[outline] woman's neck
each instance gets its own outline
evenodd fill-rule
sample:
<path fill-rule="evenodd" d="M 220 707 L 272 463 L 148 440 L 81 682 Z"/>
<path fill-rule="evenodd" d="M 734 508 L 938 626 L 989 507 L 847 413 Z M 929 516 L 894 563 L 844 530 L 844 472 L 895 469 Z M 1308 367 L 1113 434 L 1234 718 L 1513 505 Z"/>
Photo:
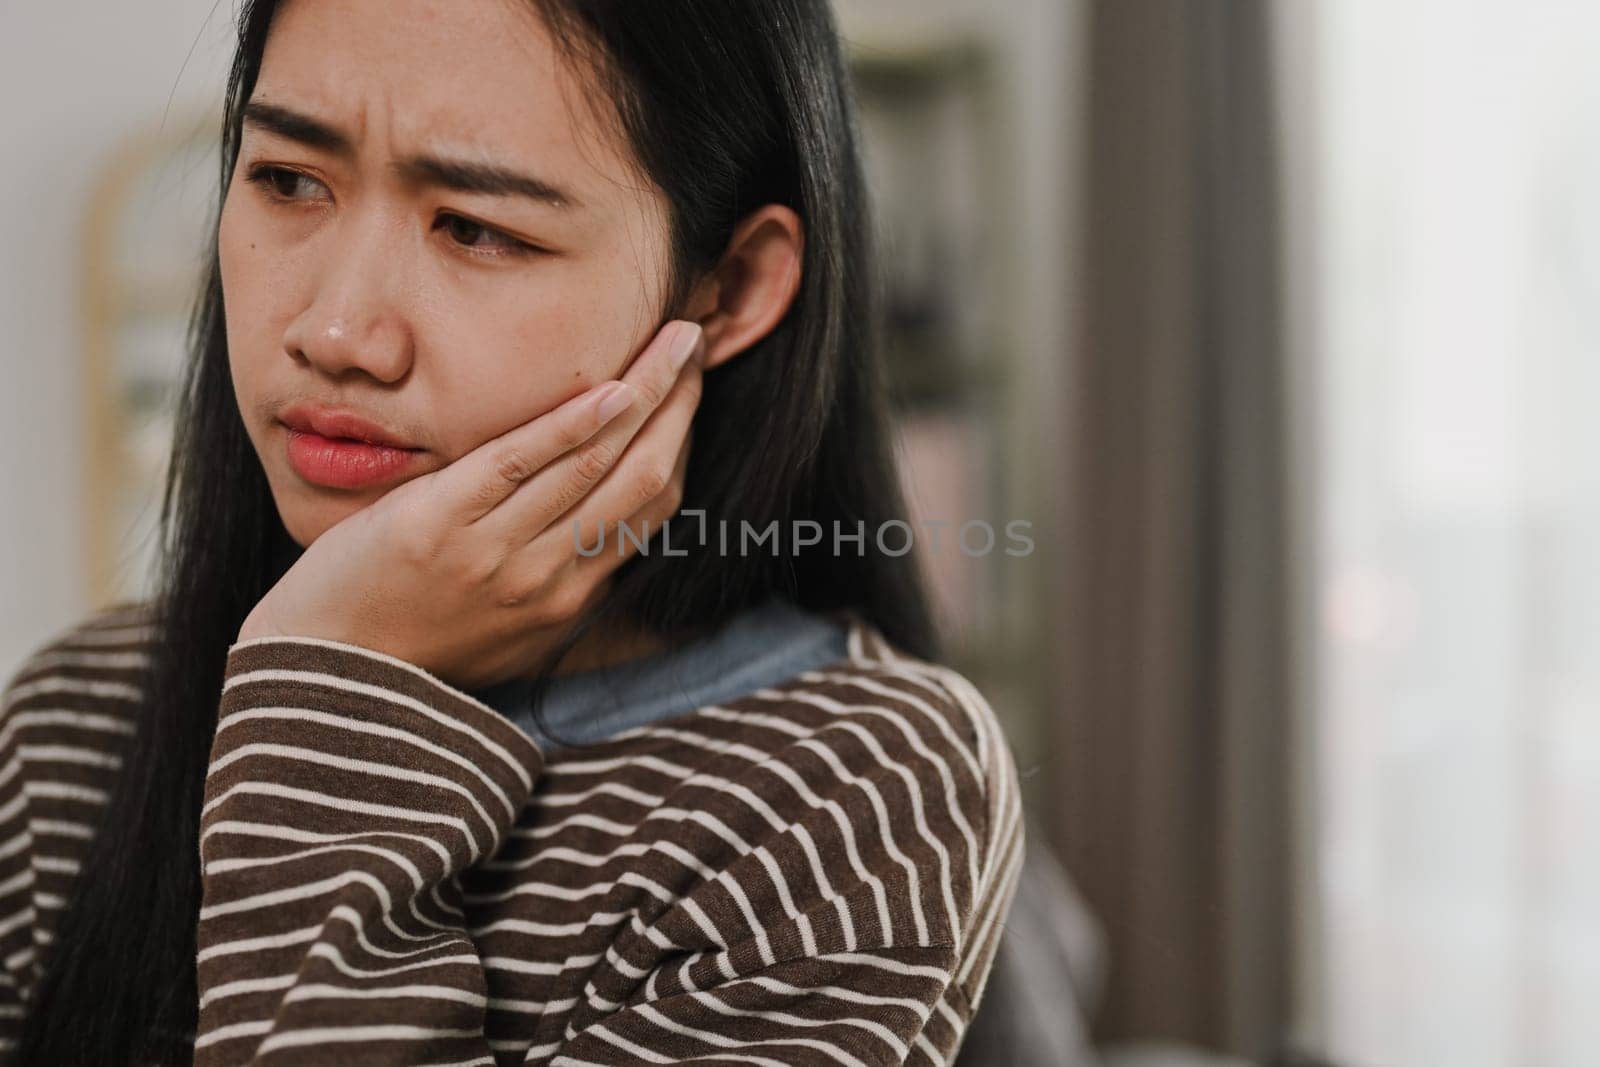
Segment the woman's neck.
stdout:
<path fill-rule="evenodd" d="M 703 625 L 665 632 L 639 626 L 631 621 L 601 620 L 590 627 L 552 672 L 557 676 L 614 666 L 679 647 L 711 631 L 713 627 Z"/>

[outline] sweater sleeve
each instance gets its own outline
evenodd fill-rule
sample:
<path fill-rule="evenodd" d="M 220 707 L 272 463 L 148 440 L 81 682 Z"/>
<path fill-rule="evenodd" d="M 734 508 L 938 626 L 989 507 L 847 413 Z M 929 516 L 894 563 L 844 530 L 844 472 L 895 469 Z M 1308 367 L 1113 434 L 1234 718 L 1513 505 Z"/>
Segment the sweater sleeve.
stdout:
<path fill-rule="evenodd" d="M 675 991 L 619 1009 L 561 1044 L 550 1067 L 624 1067 L 645 1063 L 706 1067 L 734 1062 L 796 1067 L 823 1064 L 882 1067 L 905 1064 L 930 1067 L 951 1062 L 972 1012 L 955 981 L 957 954 L 953 946 L 898 946 L 829 953 L 790 960 L 699 988 L 678 986 Z M 652 973 L 650 986 L 674 981 Z"/>
<path fill-rule="evenodd" d="M 229 650 L 201 817 L 202 904 L 197 932 L 198 1016 L 195 1065 L 344 1063 L 356 1046 L 368 1063 L 493 1063 L 484 1028 L 487 1000 L 484 967 L 462 913 L 460 875 L 496 851 L 529 796 L 543 763 L 535 743 L 498 713 L 411 664 L 352 644 L 275 636 L 237 643 Z"/>

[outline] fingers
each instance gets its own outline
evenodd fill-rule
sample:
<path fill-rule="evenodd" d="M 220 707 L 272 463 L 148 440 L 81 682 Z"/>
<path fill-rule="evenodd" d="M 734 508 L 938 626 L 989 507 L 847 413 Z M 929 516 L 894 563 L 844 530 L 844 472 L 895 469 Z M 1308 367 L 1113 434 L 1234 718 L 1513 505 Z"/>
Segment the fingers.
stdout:
<path fill-rule="evenodd" d="M 624 537 L 616 521 L 608 516 L 602 537 L 598 519 L 581 523 L 585 550 L 577 554 L 571 526 L 571 515 L 556 524 L 537 541 L 507 561 L 507 567 L 537 574 L 541 561 L 562 552 L 576 556 L 563 567 L 561 580 L 579 589 L 593 589 L 640 550 L 639 543 L 648 541 L 677 513 L 682 500 L 686 471 L 692 445 L 692 434 L 683 439 L 666 488 L 623 520 L 636 537 Z M 658 544 L 652 550 L 661 551 L 664 547 Z"/>
<path fill-rule="evenodd" d="M 620 459 L 609 456 L 590 467 L 581 456 L 603 440 L 603 434 L 580 448 L 575 459 L 556 462 L 500 506 L 493 518 L 510 553 L 534 541 L 549 545 L 564 544 L 569 553 L 574 551 L 573 522 L 578 519 L 585 537 L 597 537 L 600 526 L 613 526 L 668 490 L 678 456 L 685 448 L 701 395 L 702 378 L 699 363 L 692 359 L 682 367 L 664 402 L 649 415 Z M 540 484 L 548 474 L 554 489 Z"/>
<path fill-rule="evenodd" d="M 662 478 L 667 477 L 699 402 L 701 379 L 700 362 L 692 357 L 704 347 L 699 325 L 683 322 L 684 332 L 664 328 L 659 351 L 652 345 L 628 371 L 628 384 L 637 389 L 637 399 L 626 413 L 581 444 L 525 481 L 474 525 L 495 535 L 510 551 L 530 543 L 605 485 L 601 505 L 617 507 L 605 517 L 610 523 L 635 511 L 641 501 L 660 492 Z"/>
<path fill-rule="evenodd" d="M 679 380 L 682 372 L 704 345 L 703 331 L 698 323 L 686 320 L 674 320 L 663 327 L 657 338 L 625 372 L 622 379 L 637 388 L 644 401 L 637 421 L 633 423 L 627 437 L 663 402 Z"/>
<path fill-rule="evenodd" d="M 621 382 L 605 382 L 552 410 L 489 441 L 438 472 L 433 490 L 451 506 L 460 524 L 477 523 L 505 502 L 518 488 L 530 482 L 560 457 L 568 456 L 567 464 L 578 464 L 578 476 L 599 480 L 649 413 L 670 390 L 678 370 L 694 352 L 701 332 L 698 324 L 675 321 L 664 326 L 640 354 Z"/>
<path fill-rule="evenodd" d="M 568 552 L 577 552 L 580 543 L 583 547 L 580 569 L 596 564 L 606 571 L 617 565 L 677 513 L 682 501 L 687 464 L 692 444 L 692 419 L 698 404 L 698 391 L 679 390 L 672 395 L 640 433 L 622 462 L 590 493 L 530 546 L 534 552 L 554 551 L 558 543 Z M 631 536 L 623 536 L 618 520 L 626 522 Z M 594 547 L 603 540 L 599 553 Z"/>

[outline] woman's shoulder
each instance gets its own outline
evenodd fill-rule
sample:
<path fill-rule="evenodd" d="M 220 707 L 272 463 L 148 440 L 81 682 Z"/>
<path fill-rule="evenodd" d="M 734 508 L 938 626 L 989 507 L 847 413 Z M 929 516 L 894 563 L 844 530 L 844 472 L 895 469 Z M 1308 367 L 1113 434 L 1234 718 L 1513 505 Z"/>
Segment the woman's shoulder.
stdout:
<path fill-rule="evenodd" d="M 148 605 L 129 601 L 94 610 L 71 625 L 45 637 L 6 682 L 0 713 L 0 840 L 8 843 L 0 864 L 0 952 L 13 979 L 28 983 L 37 950 L 55 932 L 63 902 L 69 899 L 135 727 L 135 713 L 142 702 L 147 643 L 153 629 Z"/>
<path fill-rule="evenodd" d="M 1015 822 L 1019 813 L 1015 763 L 993 708 L 971 681 L 955 669 L 908 654 L 889 641 L 875 625 L 853 613 L 840 612 L 846 631 L 843 656 L 736 698 L 701 707 L 676 718 L 620 733 L 585 754 L 609 757 L 593 762 L 596 768 L 665 760 L 678 770 L 676 777 L 698 792 L 710 782 L 718 792 L 731 795 L 748 788 L 772 806 L 760 816 L 776 830 L 790 818 L 813 818 L 835 800 L 855 817 L 876 824 L 881 817 L 908 827 L 930 827 L 941 844 L 955 834 L 981 864 L 994 857 L 998 832 Z M 651 785 L 670 784 L 651 775 Z"/>
<path fill-rule="evenodd" d="M 848 655 L 831 669 L 797 682 L 836 687 L 843 703 L 855 692 L 862 706 L 894 709 L 908 727 L 921 721 L 921 743 L 906 746 L 933 763 L 917 776 L 923 783 L 922 802 L 892 815 L 950 845 L 950 861 L 940 870 L 941 884 L 955 886 L 966 917 L 956 939 L 962 950 L 956 986 L 970 1011 L 981 999 L 1022 863 L 1025 835 L 1017 768 L 1001 722 L 976 684 L 955 668 L 914 656 L 893 645 L 872 623 L 850 615 Z M 977 787 L 969 791 L 962 784 L 968 774 Z"/>
<path fill-rule="evenodd" d="M 69 724 L 74 715 L 105 713 L 127 717 L 142 698 L 145 673 L 149 663 L 148 646 L 154 634 L 154 607 L 150 600 L 126 599 L 94 609 L 73 623 L 46 636 L 6 680 L 1 713 L 8 723 L 17 715 L 30 710 L 50 714 L 32 716 L 42 724 Z"/>
<path fill-rule="evenodd" d="M 706 827 L 672 831 L 670 848 L 689 850 L 698 869 L 725 873 L 704 891 L 715 897 L 723 880 L 736 881 L 756 906 L 818 914 L 802 891 L 820 895 L 847 911 L 861 925 L 840 935 L 839 949 L 953 946 L 963 967 L 963 994 L 981 989 L 981 972 L 967 960 L 987 960 L 1021 852 L 1020 808 L 1013 757 L 990 705 L 970 680 L 952 668 L 905 654 L 869 622 L 852 617 L 844 656 L 742 696 L 613 736 L 601 744 L 553 754 L 542 801 L 550 818 L 569 818 L 573 804 L 606 801 L 606 818 L 625 823 L 626 811 L 661 834 L 685 821 Z M 763 904 L 773 871 L 795 872 L 771 900 Z"/>
<path fill-rule="evenodd" d="M 971 766 L 988 790 L 1003 785 L 1003 779 L 1014 767 L 1002 727 L 991 704 L 971 680 L 955 668 L 912 655 L 891 642 L 876 625 L 851 611 L 838 615 L 847 628 L 846 655 L 834 663 L 795 676 L 785 688 L 789 699 L 806 703 L 831 700 L 839 710 L 888 715 L 915 729 L 918 738 Z"/>

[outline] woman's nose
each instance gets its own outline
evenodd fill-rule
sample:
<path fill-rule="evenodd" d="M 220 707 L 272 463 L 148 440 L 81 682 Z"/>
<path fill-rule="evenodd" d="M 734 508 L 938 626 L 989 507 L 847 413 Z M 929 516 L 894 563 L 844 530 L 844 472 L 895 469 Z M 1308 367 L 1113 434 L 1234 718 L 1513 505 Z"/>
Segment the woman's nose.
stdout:
<path fill-rule="evenodd" d="M 374 213 L 347 216 L 335 230 L 326 234 L 326 254 L 316 271 L 310 301 L 292 321 L 284 334 L 284 349 L 291 357 L 302 359 L 333 377 L 356 367 L 382 382 L 394 382 L 406 374 L 413 359 L 413 338 L 402 300 L 405 251 L 397 246 L 401 232 Z"/>

